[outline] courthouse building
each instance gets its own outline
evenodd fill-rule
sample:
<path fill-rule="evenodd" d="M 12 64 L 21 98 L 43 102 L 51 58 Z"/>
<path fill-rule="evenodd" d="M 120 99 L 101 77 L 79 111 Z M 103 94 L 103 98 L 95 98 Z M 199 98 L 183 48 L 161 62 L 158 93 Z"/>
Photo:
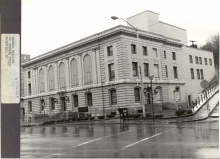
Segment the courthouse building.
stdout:
<path fill-rule="evenodd" d="M 151 112 L 150 76 L 154 75 L 153 82 L 153 88 L 159 88 L 153 96 L 153 100 L 155 111 L 160 111 L 166 107 L 171 109 L 176 107 L 176 103 L 184 107 L 191 106 L 191 101 L 195 99 L 203 89 L 199 84 L 203 80 L 211 81 L 215 74 L 213 55 L 214 53 L 187 46 L 187 37 L 186 30 L 163 22 L 159 21 L 159 14 L 150 11 L 146 11 L 126 19 L 126 20 L 138 29 L 139 38 L 137 32 L 132 27 L 120 25 L 98 33 L 67 45 L 56 49 L 29 60 L 22 64 L 23 71 L 24 91 L 23 102 L 26 116 L 31 116 L 45 113 L 52 116 L 58 113 L 65 113 L 78 112 L 80 107 L 88 107 L 88 112 L 92 116 L 115 113 L 118 108 L 128 108 L 129 113 L 141 113 L 142 109 L 141 100 L 141 83 L 140 68 L 142 68 L 146 112 Z M 174 90 L 178 87 L 179 90 L 177 95 Z"/>

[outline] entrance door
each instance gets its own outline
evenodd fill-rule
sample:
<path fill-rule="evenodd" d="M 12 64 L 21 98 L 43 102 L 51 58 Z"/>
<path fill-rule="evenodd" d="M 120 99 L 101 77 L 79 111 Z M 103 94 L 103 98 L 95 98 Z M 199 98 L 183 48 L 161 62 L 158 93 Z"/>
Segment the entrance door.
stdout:
<path fill-rule="evenodd" d="M 193 106 L 191 105 L 192 103 L 191 99 L 191 95 L 188 95 L 188 103 L 189 107 Z"/>

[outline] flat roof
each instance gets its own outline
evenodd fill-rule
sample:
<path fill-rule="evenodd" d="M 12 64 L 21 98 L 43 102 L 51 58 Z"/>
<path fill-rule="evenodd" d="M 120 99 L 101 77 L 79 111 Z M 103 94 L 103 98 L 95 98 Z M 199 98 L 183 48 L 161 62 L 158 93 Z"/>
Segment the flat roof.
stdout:
<path fill-rule="evenodd" d="M 147 10 L 145 11 L 132 16 L 127 18 L 128 19 L 136 16 L 142 14 L 146 12 L 150 12 L 158 15 L 160 14 L 153 12 L 149 10 Z"/>

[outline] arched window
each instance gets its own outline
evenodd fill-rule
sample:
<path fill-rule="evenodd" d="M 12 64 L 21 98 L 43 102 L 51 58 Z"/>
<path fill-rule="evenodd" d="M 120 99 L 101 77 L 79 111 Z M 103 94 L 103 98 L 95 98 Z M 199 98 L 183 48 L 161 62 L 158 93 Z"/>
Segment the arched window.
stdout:
<path fill-rule="evenodd" d="M 40 69 L 39 74 L 39 81 L 40 93 L 45 92 L 45 85 L 44 74 L 44 70 L 42 69 Z"/>
<path fill-rule="evenodd" d="M 76 59 L 73 59 L 70 64 L 71 68 L 71 85 L 73 86 L 78 85 L 78 68 Z"/>
<path fill-rule="evenodd" d="M 91 94 L 90 92 L 86 94 L 87 100 L 87 106 L 92 106 L 93 102 L 92 104 L 92 92 Z"/>
<path fill-rule="evenodd" d="M 113 89 L 111 90 L 110 91 L 110 95 L 111 105 L 113 105 L 117 104 L 117 96 L 116 91 L 117 90 Z"/>
<path fill-rule="evenodd" d="M 48 72 L 48 74 L 49 78 L 48 76 L 49 82 L 49 91 L 54 90 L 54 67 L 52 66 L 50 66 Z"/>
<path fill-rule="evenodd" d="M 93 78 L 92 73 L 92 64 L 91 57 L 88 55 L 87 54 L 84 58 L 84 82 L 85 84 L 89 84 L 93 82 L 92 76 Z"/>
<path fill-rule="evenodd" d="M 140 89 L 138 88 L 134 88 L 134 89 L 135 102 L 140 102 Z"/>
<path fill-rule="evenodd" d="M 78 95 L 74 94 L 76 95 L 72 95 L 72 100 L 73 108 L 77 108 L 78 106 Z"/>
<path fill-rule="evenodd" d="M 60 89 L 64 89 L 66 86 L 65 78 L 66 80 L 65 73 L 65 66 L 63 62 L 62 62 L 59 67 L 59 71 L 60 81 Z"/>

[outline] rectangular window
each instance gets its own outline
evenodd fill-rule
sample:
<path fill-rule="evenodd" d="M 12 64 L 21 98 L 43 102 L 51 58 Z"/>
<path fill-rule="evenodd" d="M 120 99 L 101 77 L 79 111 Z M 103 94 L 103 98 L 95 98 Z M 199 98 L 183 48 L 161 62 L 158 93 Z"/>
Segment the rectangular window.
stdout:
<path fill-rule="evenodd" d="M 193 63 L 193 60 L 192 55 L 189 55 L 189 62 L 192 63 Z"/>
<path fill-rule="evenodd" d="M 195 58 L 196 64 L 198 64 L 198 57 L 196 55 Z"/>
<path fill-rule="evenodd" d="M 29 112 L 32 112 L 32 102 L 30 101 L 28 102 Z"/>
<path fill-rule="evenodd" d="M 178 74 L 177 67 L 175 66 L 173 67 L 174 75 L 174 79 L 178 79 Z"/>
<path fill-rule="evenodd" d="M 135 88 L 134 91 L 135 98 L 135 102 L 140 102 L 140 92 L 139 88 Z"/>
<path fill-rule="evenodd" d="M 149 76 L 149 64 L 148 63 L 144 63 L 144 76 Z"/>
<path fill-rule="evenodd" d="M 203 70 L 204 69 L 200 69 L 201 79 L 204 79 Z"/>
<path fill-rule="evenodd" d="M 201 65 L 202 63 L 202 57 L 199 57 L 199 61 Z"/>
<path fill-rule="evenodd" d="M 158 64 L 154 64 L 154 76 L 155 78 L 159 78 L 159 68 Z"/>
<path fill-rule="evenodd" d="M 50 101 L 51 106 L 51 110 L 55 110 L 55 103 L 54 98 L 51 98 Z"/>
<path fill-rule="evenodd" d="M 168 72 L 167 65 L 165 65 L 165 69 L 166 77 L 168 77 Z"/>
<path fill-rule="evenodd" d="M 153 48 L 154 55 L 157 57 L 158 57 L 157 53 L 157 49 L 155 48 Z"/>
<path fill-rule="evenodd" d="M 164 57 L 166 60 L 166 51 L 164 51 Z"/>
<path fill-rule="evenodd" d="M 176 53 L 174 52 L 172 52 L 172 59 L 175 60 L 176 60 Z"/>
<path fill-rule="evenodd" d="M 87 100 L 88 106 L 92 106 L 92 93 L 88 93 L 87 96 Z"/>
<path fill-rule="evenodd" d="M 30 96 L 31 94 L 31 84 L 28 84 L 28 92 Z"/>
<path fill-rule="evenodd" d="M 200 72 L 198 68 L 197 71 L 197 79 L 200 79 Z"/>
<path fill-rule="evenodd" d="M 73 100 L 74 98 L 74 107 L 78 107 L 78 95 L 74 95 Z"/>
<path fill-rule="evenodd" d="M 193 68 L 190 69 L 191 73 L 191 79 L 194 79 L 194 72 Z"/>
<path fill-rule="evenodd" d="M 133 72 L 133 76 L 135 76 L 133 77 L 138 76 L 138 63 L 136 62 L 132 62 Z"/>
<path fill-rule="evenodd" d="M 207 62 L 207 58 L 204 58 L 205 65 L 209 64 Z"/>
<path fill-rule="evenodd" d="M 111 90 L 111 103 L 112 105 L 117 104 L 117 99 L 116 90 Z"/>
<path fill-rule="evenodd" d="M 32 77 L 31 76 L 31 74 L 29 70 L 28 72 L 28 78 Z"/>
<path fill-rule="evenodd" d="M 136 54 L 136 45 L 132 44 L 131 45 L 131 52 L 132 54 Z"/>
<path fill-rule="evenodd" d="M 210 58 L 209 61 L 210 66 L 212 66 L 212 60 Z"/>
<path fill-rule="evenodd" d="M 142 49 L 144 57 L 145 56 L 147 56 L 147 47 L 143 46 Z"/>
<path fill-rule="evenodd" d="M 114 47 L 111 46 L 107 47 L 108 56 L 113 56 L 113 48 Z"/>
<path fill-rule="evenodd" d="M 109 80 L 111 81 L 115 80 L 115 75 L 114 64 L 109 64 Z"/>

